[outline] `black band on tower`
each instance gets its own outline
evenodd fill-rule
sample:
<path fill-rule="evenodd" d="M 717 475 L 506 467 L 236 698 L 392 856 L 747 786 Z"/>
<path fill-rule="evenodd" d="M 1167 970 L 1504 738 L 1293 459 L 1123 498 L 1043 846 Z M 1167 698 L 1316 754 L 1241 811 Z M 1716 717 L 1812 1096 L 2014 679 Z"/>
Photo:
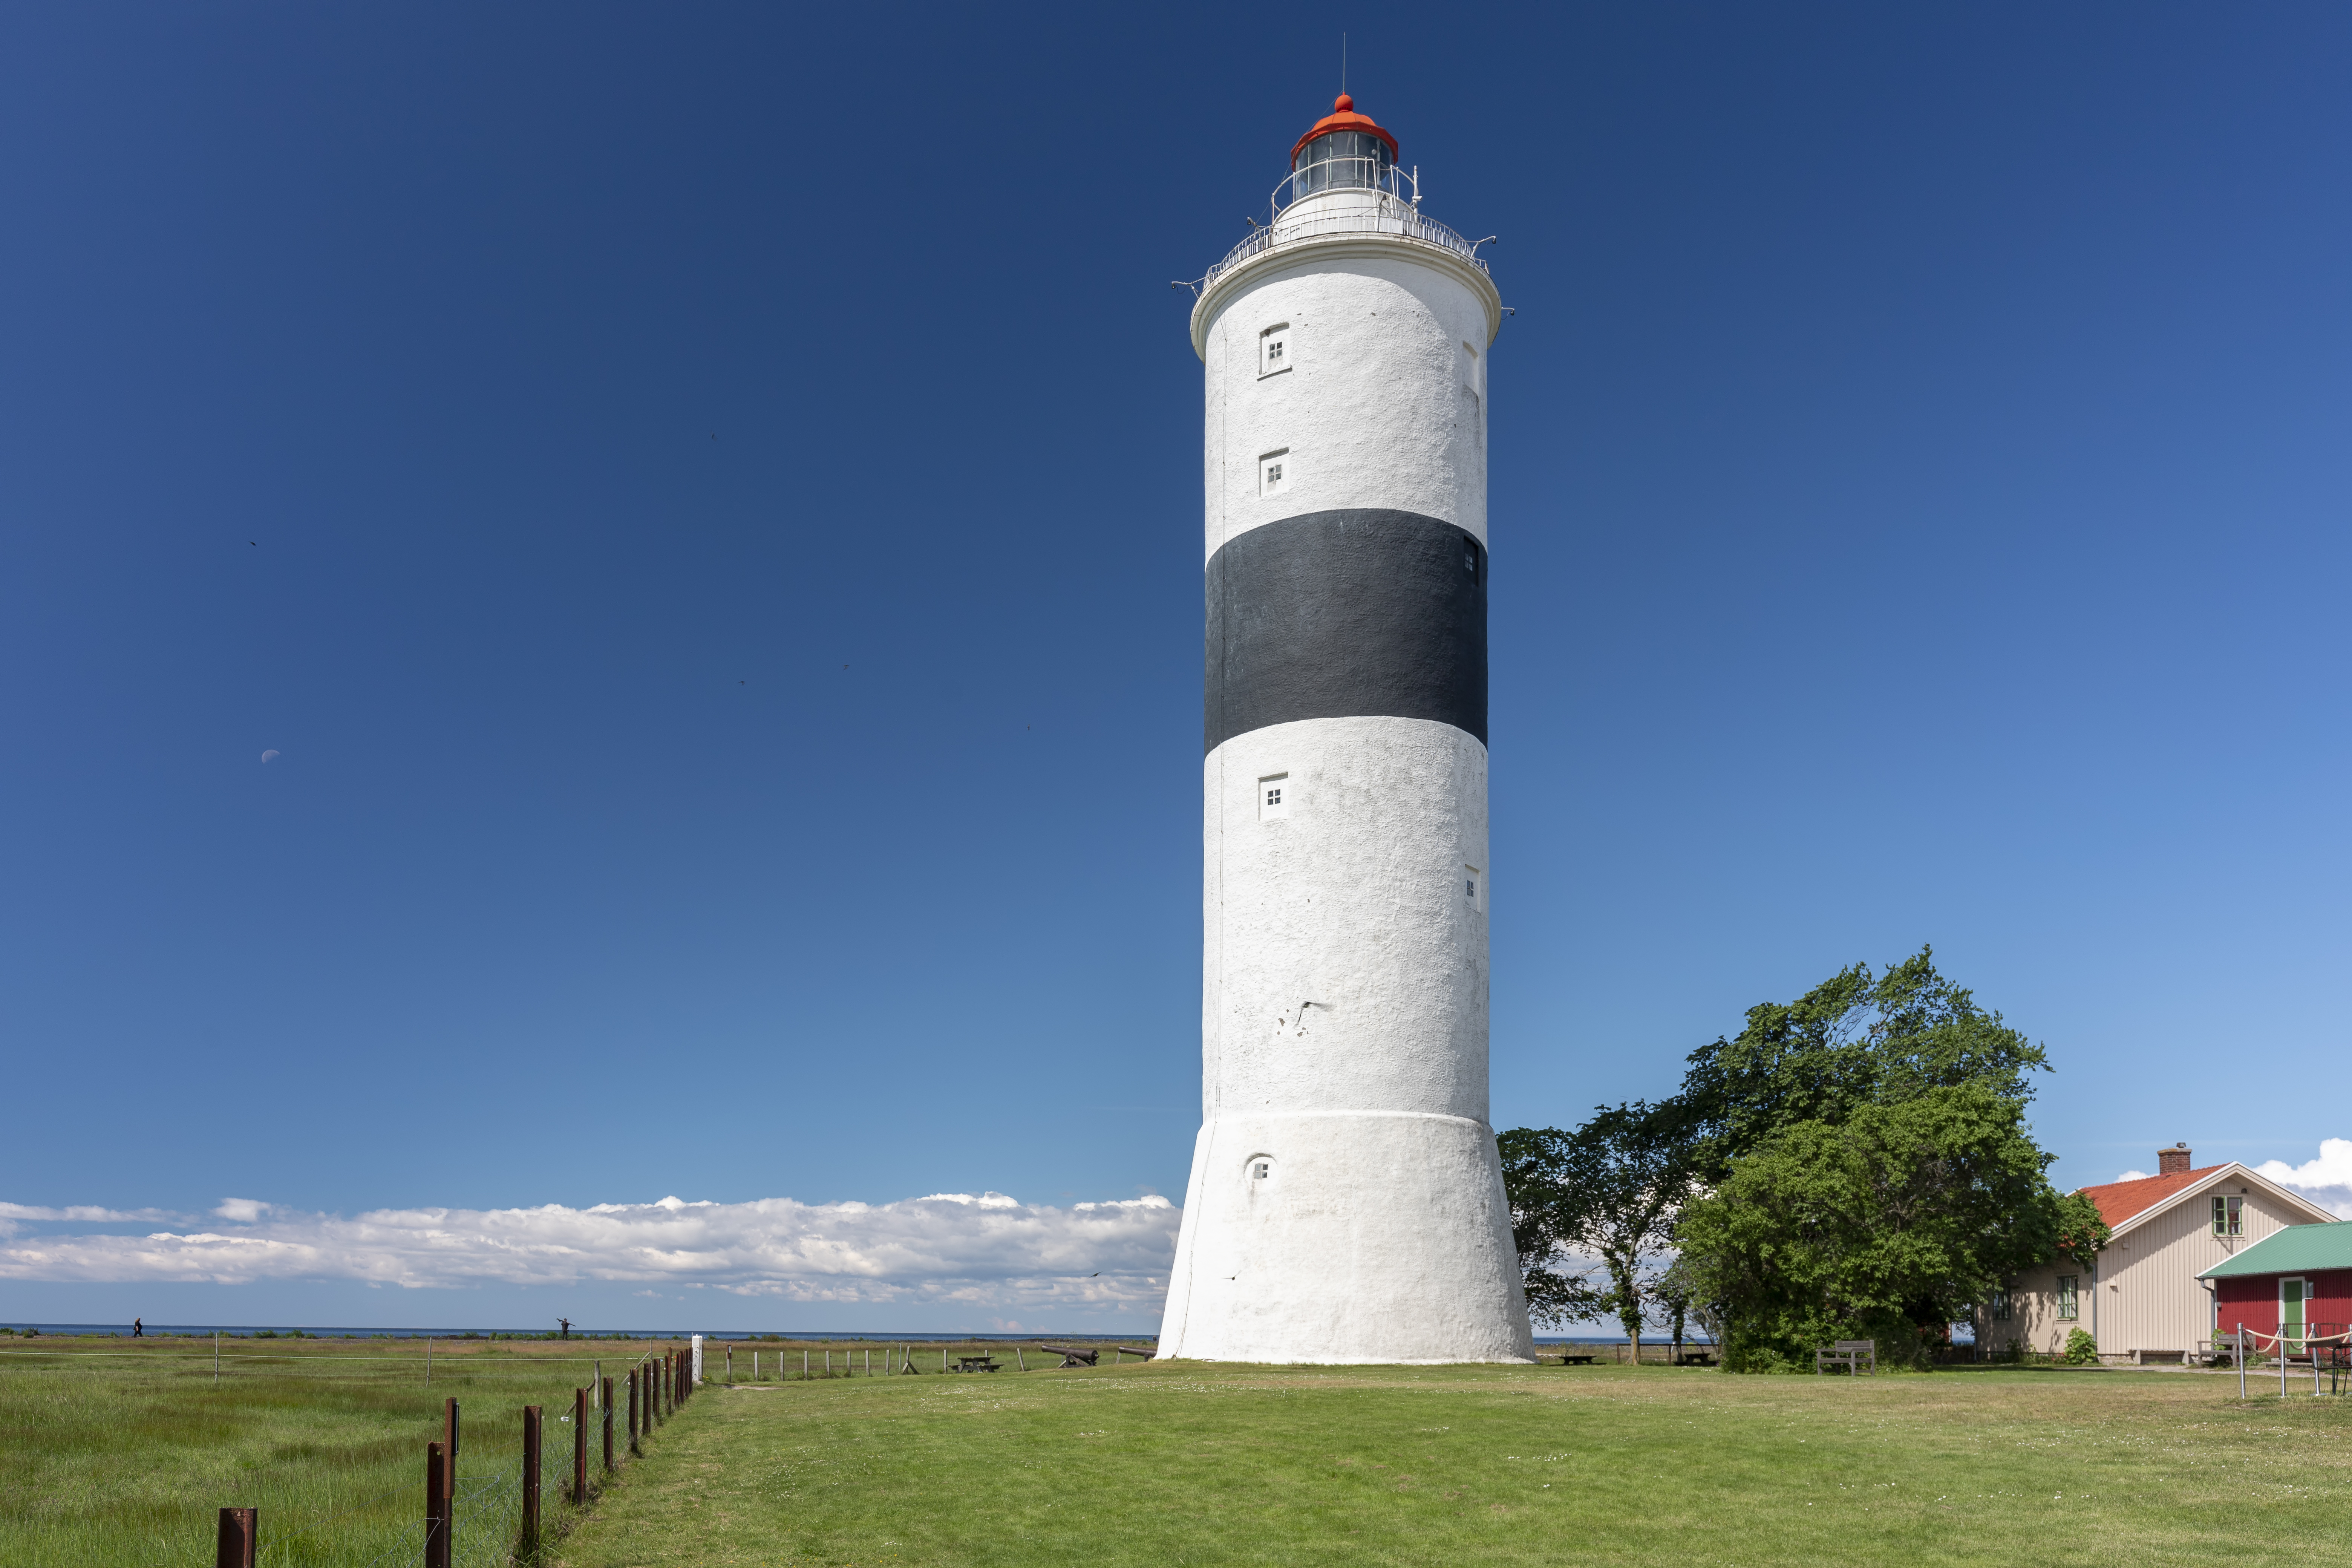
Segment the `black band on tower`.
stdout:
<path fill-rule="evenodd" d="M 1206 567 L 1204 752 L 1233 736 L 1274 724 L 1317 718 L 1390 716 L 1448 722 L 1486 742 L 1487 713 L 1486 553 L 1472 534 L 1454 525 L 1415 513 L 1381 509 L 1348 509 L 1305 514 L 1250 530 L 1222 545 Z"/>

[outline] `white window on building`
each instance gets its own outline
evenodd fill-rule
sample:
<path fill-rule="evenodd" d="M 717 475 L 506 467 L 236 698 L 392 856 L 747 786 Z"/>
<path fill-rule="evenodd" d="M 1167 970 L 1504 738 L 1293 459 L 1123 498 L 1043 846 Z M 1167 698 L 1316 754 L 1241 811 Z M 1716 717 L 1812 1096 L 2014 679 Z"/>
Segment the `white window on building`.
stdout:
<path fill-rule="evenodd" d="M 2079 1276 L 2063 1275 L 2056 1278 L 2056 1316 L 2061 1321 L 2075 1321 L 2079 1319 Z"/>
<path fill-rule="evenodd" d="M 1473 910 L 1483 910 L 1484 876 L 1480 868 L 1465 865 L 1464 885 L 1466 901 Z"/>
<path fill-rule="evenodd" d="M 1270 821 L 1286 817 L 1295 795 L 1286 773 L 1261 777 L 1257 782 L 1257 798 L 1258 816 L 1261 821 Z"/>
<path fill-rule="evenodd" d="M 1289 452 L 1286 448 L 1264 455 L 1259 460 L 1261 497 L 1269 497 L 1281 493 L 1288 488 L 1294 466 Z"/>
<path fill-rule="evenodd" d="M 2011 1294 L 2006 1289 L 1997 1289 L 1991 1294 L 1990 1308 L 1990 1318 L 1996 1322 L 2011 1321 L 2012 1310 Z"/>
<path fill-rule="evenodd" d="M 1280 323 L 1265 329 L 1260 334 L 1260 354 L 1259 375 L 1261 379 L 1292 369 L 1292 337 L 1289 323 Z"/>
<path fill-rule="evenodd" d="M 2242 1235 L 2242 1197 L 2216 1195 L 2212 1199 L 2212 1234 L 2218 1237 L 2237 1237 Z"/>

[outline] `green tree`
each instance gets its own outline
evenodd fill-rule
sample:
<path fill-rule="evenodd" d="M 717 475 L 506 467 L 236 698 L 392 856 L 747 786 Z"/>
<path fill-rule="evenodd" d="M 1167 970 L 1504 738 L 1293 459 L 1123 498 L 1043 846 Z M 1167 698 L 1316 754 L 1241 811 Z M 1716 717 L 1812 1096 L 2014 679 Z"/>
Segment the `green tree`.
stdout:
<path fill-rule="evenodd" d="M 1637 1102 L 1602 1109 L 1572 1133 L 1555 1129 L 1516 1129 L 1499 1136 L 1505 1179 L 1531 1319 L 1555 1324 L 1612 1314 L 1636 1345 L 1659 1255 L 1671 1239 L 1676 1212 L 1691 1193 L 1694 1128 L 1682 1103 Z M 1564 1262 L 1591 1259 L 1573 1272 L 1563 1272 Z"/>
<path fill-rule="evenodd" d="M 1732 1160 L 1720 1184 L 1685 1209 L 1675 1236 L 1695 1289 L 1723 1319 L 1727 1368 L 1762 1371 L 1807 1367 L 1812 1348 L 1841 1337 L 1872 1337 L 1886 1362 L 1920 1361 L 1954 1320 L 2015 1272 L 2046 1260 L 2059 1249 L 2071 1211 L 2043 1175 L 2050 1160 L 2029 1137 L 2021 1103 L 2000 1082 L 1978 1080 L 1921 1088 L 1891 1100 L 1848 1104 L 1840 1121 L 1808 1118 L 1785 1124 Z"/>
<path fill-rule="evenodd" d="M 1710 1182 L 1727 1177 L 1732 1162 L 1792 1126 L 1808 1121 L 1841 1125 L 1864 1106 L 1898 1101 L 1939 1088 L 1976 1083 L 2021 1106 L 2032 1098 L 2029 1074 L 2048 1069 L 2045 1053 L 1937 973 L 1929 947 L 1875 977 L 1866 964 L 1851 965 L 1790 1004 L 1761 1004 L 1749 1009 L 1741 1033 L 1693 1052 L 1678 1100 L 1702 1139 L 1701 1167 Z"/>

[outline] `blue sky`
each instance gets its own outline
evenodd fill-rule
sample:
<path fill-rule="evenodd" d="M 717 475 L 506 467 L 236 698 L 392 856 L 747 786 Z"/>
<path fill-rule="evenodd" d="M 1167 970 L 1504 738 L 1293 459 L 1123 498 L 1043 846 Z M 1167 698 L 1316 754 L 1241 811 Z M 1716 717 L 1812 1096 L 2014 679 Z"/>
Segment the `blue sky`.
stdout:
<path fill-rule="evenodd" d="M 2352 405 L 2347 15 L 2336 7 L 1675 5 L 1322 13 L 1048 9 L 144 5 L 20 8 L 0 17 L 0 908 L 1 1189 L 21 1248 L 74 1237 L 117 1258 L 0 1277 L 0 1320 L 668 1322 L 718 1328 L 1154 1326 L 1148 1236 L 1084 1289 L 1078 1205 L 1181 1199 L 1198 1111 L 1199 375 L 1178 290 L 1235 240 L 1333 91 L 1343 26 L 1359 106 L 1398 132 L 1436 216 L 1488 234 L 1511 318 L 1492 356 L 1495 1121 L 1572 1123 L 1596 1102 L 1670 1091 L 1687 1051 L 1845 964 L 1934 946 L 1945 969 L 2051 1050 L 2035 1124 L 2070 1185 L 2150 1166 L 2155 1143 L 2300 1164 L 2348 1129 L 2323 1092 L 2345 1050 L 2347 416 Z M 274 1270 L 211 1284 L 128 1238 L 281 1221 L 294 1247 L 362 1213 L 692 1203 L 907 1205 L 931 1252 L 902 1296 L 747 1295 L 716 1275 L 678 1285 Z M 950 1259 L 992 1191 L 1034 1222 L 1015 1264 Z"/>

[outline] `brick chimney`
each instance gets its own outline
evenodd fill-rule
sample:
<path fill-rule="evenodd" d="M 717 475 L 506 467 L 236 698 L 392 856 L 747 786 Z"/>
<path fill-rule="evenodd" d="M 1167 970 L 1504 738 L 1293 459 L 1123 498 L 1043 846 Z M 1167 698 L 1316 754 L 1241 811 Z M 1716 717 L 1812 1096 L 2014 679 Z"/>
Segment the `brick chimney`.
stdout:
<path fill-rule="evenodd" d="M 2186 1173 L 2191 1169 L 2191 1152 L 2186 1142 L 2180 1142 L 2170 1148 L 2159 1149 L 2158 1153 L 2159 1175 L 2166 1175 Z"/>

